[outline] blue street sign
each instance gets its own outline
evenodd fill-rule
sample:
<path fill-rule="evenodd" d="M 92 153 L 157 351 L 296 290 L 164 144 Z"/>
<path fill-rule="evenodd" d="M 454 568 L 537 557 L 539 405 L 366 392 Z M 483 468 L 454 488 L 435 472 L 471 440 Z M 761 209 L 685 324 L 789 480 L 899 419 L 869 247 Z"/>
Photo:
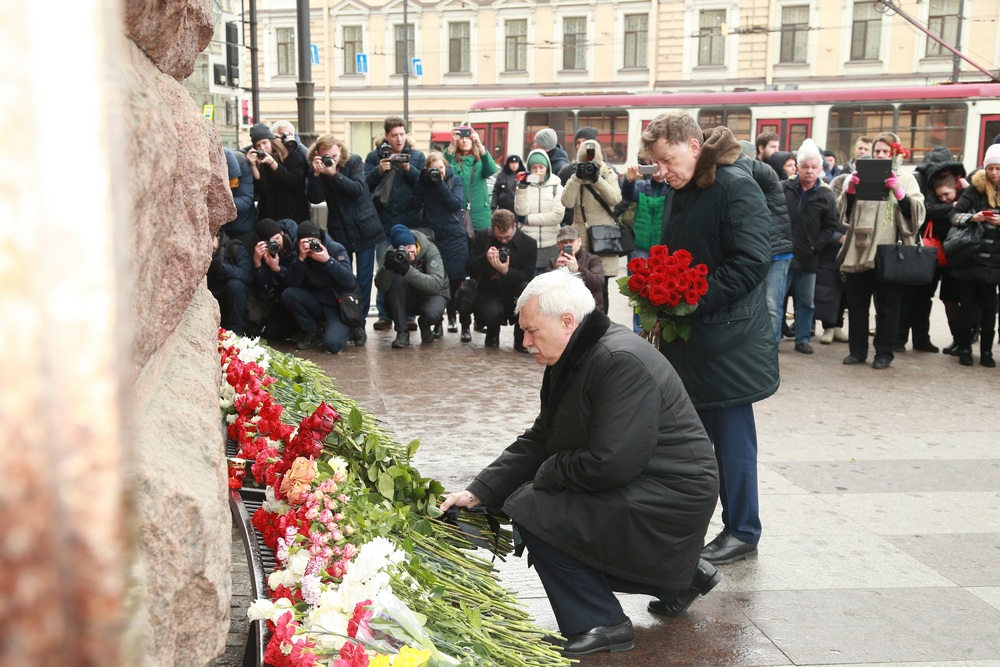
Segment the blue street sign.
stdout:
<path fill-rule="evenodd" d="M 317 44 L 310 44 L 311 62 L 314 65 L 320 65 L 320 60 L 318 48 Z"/>
<path fill-rule="evenodd" d="M 356 53 L 356 72 L 359 74 L 368 74 L 368 67 L 367 54 L 361 53 Z"/>
<path fill-rule="evenodd" d="M 412 71 L 414 76 L 418 77 L 422 76 L 422 58 L 411 58 L 412 67 Z"/>

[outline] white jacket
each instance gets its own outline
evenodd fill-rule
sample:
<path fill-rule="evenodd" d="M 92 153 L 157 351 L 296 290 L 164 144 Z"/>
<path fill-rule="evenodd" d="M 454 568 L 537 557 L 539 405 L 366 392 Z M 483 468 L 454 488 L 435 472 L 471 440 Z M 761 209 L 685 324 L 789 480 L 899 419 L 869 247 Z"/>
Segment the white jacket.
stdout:
<path fill-rule="evenodd" d="M 524 223 L 520 230 L 535 240 L 538 248 L 548 248 L 556 245 L 556 239 L 559 228 L 564 216 L 565 208 L 561 201 L 563 188 L 560 178 L 552 172 L 549 168 L 549 178 L 543 183 L 522 183 L 515 189 L 515 214 L 524 217 Z M 546 153 L 537 149 L 531 153 L 540 153 L 548 159 Z"/>

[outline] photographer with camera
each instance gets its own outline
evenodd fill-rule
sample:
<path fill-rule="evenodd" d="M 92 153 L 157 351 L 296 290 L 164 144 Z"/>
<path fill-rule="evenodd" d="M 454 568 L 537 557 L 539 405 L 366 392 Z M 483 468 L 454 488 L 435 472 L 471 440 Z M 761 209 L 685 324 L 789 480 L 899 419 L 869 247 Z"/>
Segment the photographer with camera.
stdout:
<path fill-rule="evenodd" d="M 255 229 L 256 219 L 256 210 L 254 204 L 254 198 L 253 175 L 250 163 L 244 153 L 223 147 L 227 165 L 230 188 L 237 214 L 235 218 L 221 227 L 227 236 L 242 242 L 247 249 L 251 250 L 257 239 Z"/>
<path fill-rule="evenodd" d="M 290 121 L 284 120 L 278 120 L 271 124 L 270 129 L 277 139 L 281 141 L 289 151 L 296 151 L 306 160 L 308 149 L 302 142 L 293 125 Z"/>
<path fill-rule="evenodd" d="M 247 151 L 247 158 L 250 163 L 254 180 L 254 193 L 257 200 L 257 217 L 276 219 L 288 218 L 300 223 L 310 219 L 311 213 L 305 190 L 306 160 L 295 150 L 289 151 L 285 144 L 278 140 L 268 127 L 262 123 L 257 123 L 249 130 L 253 148 Z"/>
<path fill-rule="evenodd" d="M 449 333 L 457 332 L 456 319 L 458 293 L 466 276 L 465 266 L 468 254 L 468 241 L 461 212 L 464 204 L 464 192 L 461 180 L 447 164 L 442 153 L 435 151 L 428 154 L 427 165 L 422 171 L 411 200 L 411 207 L 423 210 L 423 225 L 433 232 L 434 242 L 441 254 L 449 281 L 450 296 L 447 307 Z M 468 328 L 472 321 L 468 314 L 460 314 L 463 343 L 472 339 Z M 437 338 L 442 334 L 440 323 L 433 328 Z"/>
<path fill-rule="evenodd" d="M 245 335 L 245 324 L 244 315 L 247 303 L 248 293 L 252 280 L 250 255 L 245 246 L 237 240 L 229 238 L 221 228 L 213 239 L 213 255 L 207 274 L 208 288 L 219 303 L 222 327 L 241 336 Z"/>
<path fill-rule="evenodd" d="M 536 149 L 528 153 L 527 166 L 530 173 L 518 186 L 515 192 L 515 201 L 514 212 L 522 221 L 521 230 L 536 241 L 538 251 L 536 258 L 535 275 L 545 272 L 550 261 L 555 259 L 559 253 L 556 238 L 564 217 L 565 209 L 561 200 L 563 186 L 557 175 L 553 173 L 546 150 Z"/>
<path fill-rule="evenodd" d="M 444 154 L 449 164 L 459 174 L 462 181 L 465 195 L 465 205 L 472 231 L 489 229 L 491 220 L 490 195 L 487 181 L 498 169 L 492 157 L 482 143 L 477 132 L 469 126 L 460 126 L 453 129 L 451 141 Z"/>
<path fill-rule="evenodd" d="M 509 323 L 514 323 L 514 346 L 517 351 L 524 352 L 523 339 L 524 332 L 517 323 L 514 307 L 518 298 L 527 284 L 534 276 L 537 252 L 537 245 L 534 239 L 517 229 L 514 214 L 504 209 L 499 209 L 492 214 L 491 228 L 475 232 L 466 266 L 468 275 L 476 280 L 478 285 L 473 311 L 478 325 L 485 329 L 485 347 L 499 347 L 500 326 Z"/>
<path fill-rule="evenodd" d="M 295 254 L 296 223 L 288 218 L 278 221 L 265 218 L 257 222 L 255 232 L 258 240 L 253 249 L 252 259 L 253 271 L 253 291 L 249 300 L 247 312 L 247 329 L 250 335 L 262 336 L 270 340 L 285 340 L 296 332 L 294 320 L 281 303 L 281 294 L 287 283 L 287 274 Z"/>
<path fill-rule="evenodd" d="M 547 264 L 547 271 L 565 268 L 574 274 L 578 274 L 593 296 L 597 307 L 603 310 L 602 306 L 604 279 L 603 267 L 599 256 L 590 253 L 583 249 L 579 233 L 571 226 L 559 227 L 556 246 L 560 253 Z"/>
<path fill-rule="evenodd" d="M 384 121 L 384 135 L 377 147 L 366 156 L 364 167 L 364 175 L 387 239 L 376 245 L 375 263 L 381 266 L 388 244 L 388 235 L 393 225 L 400 224 L 412 228 L 420 225 L 421 211 L 410 206 L 410 199 L 420 173 L 425 164 L 425 156 L 408 142 L 405 121 L 401 116 L 388 116 Z M 376 300 L 378 319 L 372 327 L 376 330 L 389 330 L 392 325 L 388 312 L 384 306 L 384 295 L 379 291 Z"/>
<path fill-rule="evenodd" d="M 308 156 L 312 171 L 308 180 L 310 198 L 315 204 L 325 200 L 328 209 L 327 228 L 334 240 L 344 246 L 348 253 L 354 257 L 357 267 L 358 296 L 364 313 L 368 312 L 375 265 L 376 245 L 385 240 L 385 235 L 374 207 L 364 178 L 361 158 L 350 153 L 345 143 L 330 133 L 319 137 L 309 150 Z M 368 340 L 364 327 L 358 327 L 352 334 L 356 345 L 362 345 Z"/>
<path fill-rule="evenodd" d="M 578 151 L 575 171 L 566 182 L 562 197 L 564 206 L 573 208 L 573 224 L 582 238 L 589 240 L 588 229 L 594 226 L 617 224 L 612 210 L 622 199 L 618 176 L 604 161 L 600 143 L 589 139 L 581 143 Z M 605 277 L 602 310 L 607 311 L 608 305 L 608 282 L 618 274 L 619 257 L 615 255 L 601 256 Z M 592 252 L 592 248 L 589 243 L 585 247 Z"/>
<path fill-rule="evenodd" d="M 439 249 L 421 232 L 401 225 L 396 225 L 390 231 L 390 247 L 386 252 L 384 260 L 375 277 L 376 286 L 385 296 L 385 305 L 391 316 L 393 325 L 397 335 L 391 346 L 396 350 L 410 345 L 407 317 L 418 315 L 422 344 L 432 343 L 436 337 L 433 328 L 440 325 L 449 294 L 447 277 Z"/>
<path fill-rule="evenodd" d="M 341 321 L 338 294 L 356 292 L 357 284 L 346 249 L 332 239 L 310 220 L 299 224 L 297 231 L 296 251 L 285 275 L 286 287 L 281 295 L 281 300 L 305 335 L 296 345 L 299 350 L 311 349 L 322 342 L 326 352 L 337 354 L 352 336 L 352 329 Z"/>

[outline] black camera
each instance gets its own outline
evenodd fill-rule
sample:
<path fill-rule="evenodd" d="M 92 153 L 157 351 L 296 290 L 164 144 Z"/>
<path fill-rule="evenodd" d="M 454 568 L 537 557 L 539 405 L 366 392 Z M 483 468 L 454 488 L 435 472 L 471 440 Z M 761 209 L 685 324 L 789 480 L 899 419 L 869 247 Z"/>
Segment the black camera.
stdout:
<path fill-rule="evenodd" d="M 505 246 L 501 246 L 499 249 L 498 259 L 500 263 L 504 263 L 508 261 L 509 257 L 509 249 Z"/>
<path fill-rule="evenodd" d="M 267 153 L 265 151 L 261 150 L 255 150 L 254 153 L 255 153 L 258 160 L 262 160 L 266 158 L 267 157 Z"/>
<path fill-rule="evenodd" d="M 379 160 L 390 158 L 392 154 L 392 149 L 391 145 L 387 142 L 383 141 L 378 147 Z"/>
<path fill-rule="evenodd" d="M 425 185 L 434 185 L 442 182 L 442 175 L 439 169 L 435 168 L 425 168 L 421 170 L 420 181 Z"/>
<path fill-rule="evenodd" d="M 572 244 L 564 244 L 562 247 L 562 251 L 564 254 L 572 256 L 574 254 L 573 252 L 573 248 Z"/>
<path fill-rule="evenodd" d="M 280 135 L 280 138 L 285 146 L 289 151 L 294 151 L 298 149 L 298 143 L 292 133 L 285 132 Z"/>
<path fill-rule="evenodd" d="M 393 262 L 398 266 L 402 266 L 408 263 L 409 259 L 409 253 L 406 247 L 401 245 L 391 251 Z"/>
<path fill-rule="evenodd" d="M 309 242 L 309 250 L 312 252 L 319 252 L 323 250 L 323 246 L 318 239 L 312 238 Z"/>
<path fill-rule="evenodd" d="M 407 153 L 400 153 L 396 154 L 390 154 L 388 157 L 391 163 L 409 163 L 410 159 L 410 155 Z"/>
<path fill-rule="evenodd" d="M 577 163 L 576 176 L 582 180 L 589 180 L 594 182 L 598 179 L 600 168 L 594 161 L 596 154 L 596 142 L 587 140 L 584 144 L 585 152 L 585 160 Z"/>
<path fill-rule="evenodd" d="M 459 137 L 471 137 L 472 132 L 472 128 L 467 126 L 460 126 L 456 128 Z"/>
<path fill-rule="evenodd" d="M 321 159 L 324 166 L 329 167 L 333 166 L 335 163 L 332 157 L 333 156 L 325 155 L 321 157 Z"/>
<path fill-rule="evenodd" d="M 268 254 L 272 257 L 277 257 L 281 249 L 281 244 L 273 240 L 269 240 L 267 244 L 267 250 Z"/>

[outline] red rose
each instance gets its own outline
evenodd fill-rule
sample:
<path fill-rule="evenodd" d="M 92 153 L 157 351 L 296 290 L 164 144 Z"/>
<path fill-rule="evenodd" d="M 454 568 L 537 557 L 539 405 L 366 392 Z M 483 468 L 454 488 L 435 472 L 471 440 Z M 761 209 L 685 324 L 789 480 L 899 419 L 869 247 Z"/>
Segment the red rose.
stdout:
<path fill-rule="evenodd" d="M 663 245 L 654 245 L 649 249 L 649 253 L 650 257 L 660 257 L 669 255 L 669 250 L 667 246 Z"/>
<path fill-rule="evenodd" d="M 689 265 L 693 258 L 690 252 L 685 249 L 680 249 L 675 252 L 673 256 L 680 262 L 685 266 Z"/>
<path fill-rule="evenodd" d="M 707 280 L 702 277 L 697 277 L 693 282 L 692 288 L 700 294 L 703 295 L 708 292 L 708 285 Z"/>
<path fill-rule="evenodd" d="M 684 298 L 685 302 L 690 305 L 696 305 L 700 299 L 700 295 L 694 290 L 689 290 L 685 292 Z"/>
<path fill-rule="evenodd" d="M 641 289 L 647 282 L 642 276 L 637 275 L 633 275 L 628 278 L 627 285 L 629 290 L 635 293 L 639 293 Z"/>
<path fill-rule="evenodd" d="M 667 303 L 671 307 L 675 307 L 679 305 L 681 300 L 681 296 L 678 292 L 674 292 L 669 295 Z"/>
<path fill-rule="evenodd" d="M 649 283 L 645 283 L 640 289 L 639 294 L 642 298 L 648 299 L 650 287 Z"/>
<path fill-rule="evenodd" d="M 639 273 L 647 273 L 648 269 L 646 259 L 641 257 L 635 257 L 628 262 L 627 267 L 630 272 L 634 274 Z"/>
<path fill-rule="evenodd" d="M 660 306 L 667 302 L 669 296 L 669 292 L 663 285 L 653 285 L 649 291 L 649 301 L 654 306 Z"/>
<path fill-rule="evenodd" d="M 709 272 L 707 265 L 703 263 L 695 266 L 694 268 L 696 268 L 701 276 L 707 276 Z"/>

